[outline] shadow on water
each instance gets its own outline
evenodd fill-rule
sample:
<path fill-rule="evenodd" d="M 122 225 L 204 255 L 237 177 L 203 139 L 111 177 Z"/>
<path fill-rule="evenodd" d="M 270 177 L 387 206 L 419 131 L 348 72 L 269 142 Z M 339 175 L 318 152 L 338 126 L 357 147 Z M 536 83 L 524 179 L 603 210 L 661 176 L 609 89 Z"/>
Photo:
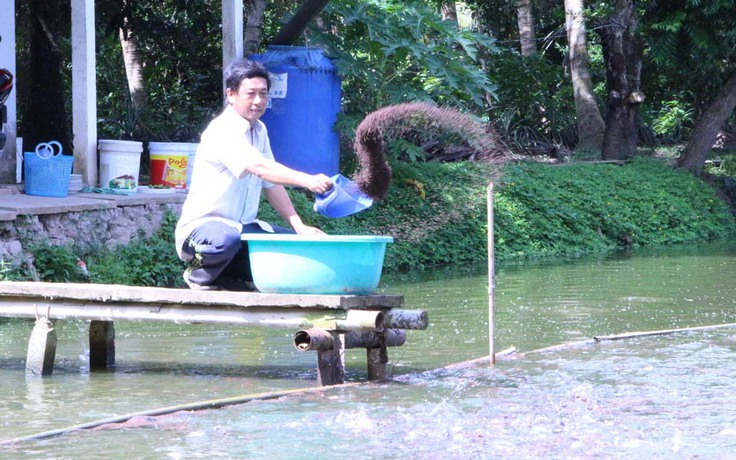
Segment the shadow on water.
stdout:
<path fill-rule="evenodd" d="M 604 255 L 560 263 L 523 263 L 498 267 L 496 281 L 497 351 L 514 345 L 519 352 L 502 356 L 493 369 L 483 359 L 461 366 L 443 366 L 487 355 L 487 278 L 483 266 L 384 277 L 383 290 L 405 294 L 407 308 L 427 308 L 431 317 L 428 331 L 411 331 L 406 346 L 390 351 L 391 381 L 335 388 L 195 412 L 179 412 L 157 417 L 138 416 L 125 423 L 2 447 L 13 458 L 97 458 L 101 448 L 126 453 L 126 458 L 341 458 L 346 457 L 397 458 L 731 458 L 736 449 L 736 382 L 736 328 L 723 328 L 596 342 L 591 337 L 627 332 L 693 327 L 736 322 L 736 244 L 718 244 Z M 116 324 L 119 369 L 101 374 L 81 372 L 86 363 L 79 324 L 60 329 L 59 372 L 49 379 L 26 379 L 20 368 L 30 327 L 18 321 L 0 323 L 0 439 L 9 439 L 114 416 L 190 402 L 315 386 L 315 355 L 293 351 L 287 332 L 233 328 L 133 323 Z M 356 351 L 347 357 L 350 379 L 361 379 L 366 356 Z"/>

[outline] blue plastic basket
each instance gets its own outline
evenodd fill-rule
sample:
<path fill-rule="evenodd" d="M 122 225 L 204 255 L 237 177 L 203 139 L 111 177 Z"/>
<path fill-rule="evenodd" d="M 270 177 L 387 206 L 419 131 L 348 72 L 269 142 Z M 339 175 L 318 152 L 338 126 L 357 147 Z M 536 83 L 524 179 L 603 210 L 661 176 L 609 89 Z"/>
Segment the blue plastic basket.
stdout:
<path fill-rule="evenodd" d="M 40 157 L 32 152 L 24 152 L 25 193 L 29 195 L 55 197 L 67 197 L 73 162 L 73 157 L 59 154 L 46 158 Z"/>

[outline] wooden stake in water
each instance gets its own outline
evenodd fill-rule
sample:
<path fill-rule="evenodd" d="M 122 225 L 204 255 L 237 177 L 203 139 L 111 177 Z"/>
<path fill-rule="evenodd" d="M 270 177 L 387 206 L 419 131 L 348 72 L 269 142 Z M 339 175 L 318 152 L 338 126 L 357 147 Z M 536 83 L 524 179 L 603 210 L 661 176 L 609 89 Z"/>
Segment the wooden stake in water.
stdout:
<path fill-rule="evenodd" d="M 36 320 L 29 341 L 26 363 L 26 375 L 33 376 L 48 376 L 52 375 L 57 345 L 57 337 L 53 321 L 49 320 L 48 317 L 39 316 Z"/>
<path fill-rule="evenodd" d="M 487 190 L 487 208 L 488 244 L 488 276 L 489 280 L 488 284 L 489 304 L 488 326 L 489 328 L 489 348 L 490 364 L 494 366 L 496 362 L 494 336 L 495 338 L 495 318 L 494 295 L 495 278 L 494 255 L 494 231 L 493 208 L 493 183 L 489 183 Z"/>

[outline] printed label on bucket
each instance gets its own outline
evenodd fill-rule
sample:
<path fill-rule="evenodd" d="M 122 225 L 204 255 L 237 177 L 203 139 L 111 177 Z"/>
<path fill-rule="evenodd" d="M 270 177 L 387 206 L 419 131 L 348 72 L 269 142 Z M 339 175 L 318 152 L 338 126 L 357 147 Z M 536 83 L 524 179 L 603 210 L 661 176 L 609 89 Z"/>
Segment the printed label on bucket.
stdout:
<path fill-rule="evenodd" d="M 110 189 L 123 190 L 132 190 L 137 188 L 137 182 L 135 176 L 131 175 L 124 175 L 111 179 L 107 185 Z"/>
<path fill-rule="evenodd" d="M 188 156 L 159 155 L 151 154 L 151 165 L 150 184 L 164 186 L 181 189 L 185 189 L 187 184 L 187 174 Z"/>

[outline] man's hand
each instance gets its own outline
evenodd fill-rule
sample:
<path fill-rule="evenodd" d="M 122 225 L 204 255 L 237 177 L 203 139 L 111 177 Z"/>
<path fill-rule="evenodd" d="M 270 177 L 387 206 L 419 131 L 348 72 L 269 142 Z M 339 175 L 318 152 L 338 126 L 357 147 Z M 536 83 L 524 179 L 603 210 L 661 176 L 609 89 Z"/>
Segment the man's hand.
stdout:
<path fill-rule="evenodd" d="M 324 174 L 311 175 L 308 183 L 306 184 L 306 188 L 313 192 L 321 195 L 327 193 L 333 186 L 332 180 Z"/>
<path fill-rule="evenodd" d="M 296 233 L 300 235 L 324 235 L 324 232 L 318 228 L 302 224 L 303 225 L 298 225 L 293 228 Z"/>

